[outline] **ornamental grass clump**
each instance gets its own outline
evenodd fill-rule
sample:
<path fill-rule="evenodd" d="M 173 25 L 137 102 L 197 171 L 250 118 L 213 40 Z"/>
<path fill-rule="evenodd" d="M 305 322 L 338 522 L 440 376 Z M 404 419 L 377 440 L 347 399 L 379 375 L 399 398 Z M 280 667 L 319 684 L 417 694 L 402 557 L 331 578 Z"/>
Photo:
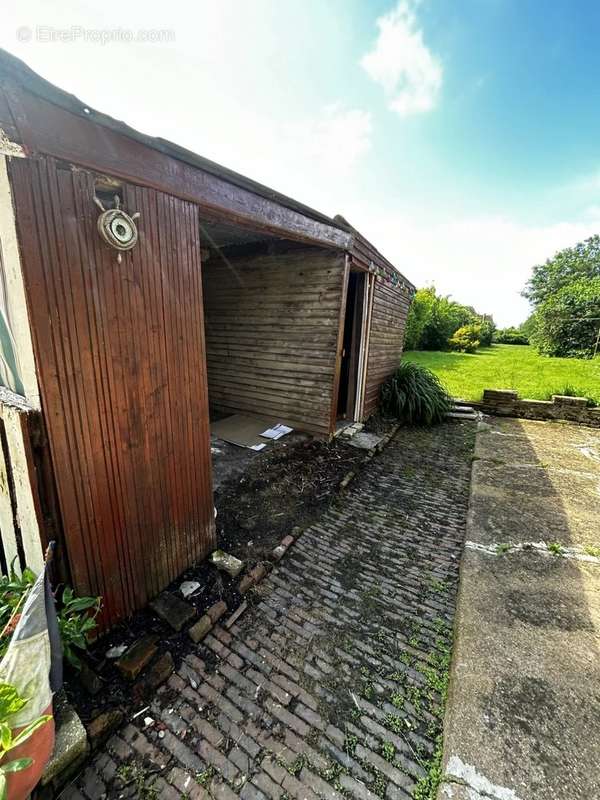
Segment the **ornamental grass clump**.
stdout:
<path fill-rule="evenodd" d="M 450 411 L 453 405 L 452 400 L 437 376 L 427 368 L 408 361 L 402 361 L 399 367 L 384 383 L 381 388 L 380 399 L 381 408 L 384 414 L 395 417 L 409 424 L 431 426 L 442 421 L 446 412 Z"/>

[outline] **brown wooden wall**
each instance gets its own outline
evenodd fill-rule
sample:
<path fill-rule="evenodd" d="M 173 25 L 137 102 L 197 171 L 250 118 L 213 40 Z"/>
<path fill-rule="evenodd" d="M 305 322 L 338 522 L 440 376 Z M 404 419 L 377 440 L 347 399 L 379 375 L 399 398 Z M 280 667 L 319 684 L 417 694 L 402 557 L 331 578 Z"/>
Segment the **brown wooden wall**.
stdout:
<path fill-rule="evenodd" d="M 363 413 L 363 420 L 377 410 L 380 388 L 382 383 L 398 366 L 402 353 L 406 321 L 414 287 L 372 244 L 356 231 L 354 231 L 352 262 L 358 266 L 376 273 L 371 312 L 371 321 Z M 396 285 L 390 281 L 393 275 Z"/>
<path fill-rule="evenodd" d="M 216 254 L 205 263 L 203 273 L 205 304 L 209 394 L 211 407 L 220 412 L 274 416 L 304 430 L 328 434 L 331 428 L 332 400 L 345 263 L 344 254 L 311 248 L 283 254 L 254 257 L 237 257 L 226 262 Z"/>
<path fill-rule="evenodd" d="M 383 281 L 377 280 L 374 287 L 371 320 L 363 416 L 365 418 L 376 411 L 378 404 L 380 385 L 398 366 L 402 353 L 405 327 L 410 301 L 410 294 L 390 285 Z"/>
<path fill-rule="evenodd" d="M 213 546 L 214 536 L 207 391 L 204 346 L 199 230 L 196 205 L 151 189 L 124 185 L 125 209 L 141 212 L 139 244 L 117 264 L 117 253 L 102 242 L 95 227 L 99 211 L 93 203 L 94 175 L 48 158 L 13 159 L 10 171 L 42 402 L 73 583 L 79 592 L 101 594 L 105 605 L 103 624 L 108 625 L 140 607 Z"/>

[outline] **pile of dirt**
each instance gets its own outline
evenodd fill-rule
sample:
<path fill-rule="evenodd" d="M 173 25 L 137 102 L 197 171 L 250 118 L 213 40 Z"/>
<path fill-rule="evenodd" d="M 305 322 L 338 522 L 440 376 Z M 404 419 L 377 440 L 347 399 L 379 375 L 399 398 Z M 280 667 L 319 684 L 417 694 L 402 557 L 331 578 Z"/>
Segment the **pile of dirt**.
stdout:
<path fill-rule="evenodd" d="M 339 437 L 330 442 L 310 440 L 271 449 L 250 463 L 242 476 L 226 481 L 215 495 L 215 503 L 218 510 L 217 533 L 219 547 L 248 562 L 258 561 L 268 557 L 274 546 L 295 527 L 304 528 L 321 515 L 337 491 L 341 480 L 350 471 L 356 469 L 364 459 L 366 452 L 351 446 Z"/>

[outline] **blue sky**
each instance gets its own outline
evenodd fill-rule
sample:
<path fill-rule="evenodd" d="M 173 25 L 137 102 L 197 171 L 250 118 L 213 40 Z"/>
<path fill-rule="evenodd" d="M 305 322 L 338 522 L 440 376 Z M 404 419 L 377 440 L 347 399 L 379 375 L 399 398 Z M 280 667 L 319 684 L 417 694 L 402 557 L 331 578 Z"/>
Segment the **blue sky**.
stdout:
<path fill-rule="evenodd" d="M 594 0 L 401 0 L 397 2 L 346 0 L 234 0 L 156 3 L 131 0 L 116 14 L 94 2 L 21 2 L 4 9 L 0 43 L 46 77 L 92 105 L 144 131 L 169 138 L 289 194 L 329 214 L 343 213 L 418 286 L 434 282 L 439 290 L 493 315 L 501 325 L 517 323 L 527 317 L 528 307 L 519 294 L 533 264 L 600 229 L 600 105 L 598 101 L 600 5 Z M 138 31 L 167 30 L 165 42 L 118 41 L 138 36 Z M 73 41 L 55 41 L 61 30 Z M 110 34 L 117 26 L 126 36 Z"/>

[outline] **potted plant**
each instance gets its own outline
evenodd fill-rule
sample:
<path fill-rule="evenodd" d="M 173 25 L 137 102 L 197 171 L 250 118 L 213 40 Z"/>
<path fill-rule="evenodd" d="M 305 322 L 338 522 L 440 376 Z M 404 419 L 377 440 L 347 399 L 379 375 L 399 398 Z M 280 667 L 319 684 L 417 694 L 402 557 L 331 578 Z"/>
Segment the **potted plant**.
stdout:
<path fill-rule="evenodd" d="M 10 575 L 0 577 L 0 675 L 0 800 L 25 800 L 40 779 L 54 746 L 54 723 L 52 715 L 53 694 L 61 687 L 63 654 L 76 669 L 82 666 L 75 650 L 86 650 L 87 637 L 96 624 L 95 619 L 100 607 L 99 598 L 76 598 L 68 587 L 63 590 L 58 616 L 46 569 L 37 577 L 27 568 L 19 575 L 11 564 Z"/>

